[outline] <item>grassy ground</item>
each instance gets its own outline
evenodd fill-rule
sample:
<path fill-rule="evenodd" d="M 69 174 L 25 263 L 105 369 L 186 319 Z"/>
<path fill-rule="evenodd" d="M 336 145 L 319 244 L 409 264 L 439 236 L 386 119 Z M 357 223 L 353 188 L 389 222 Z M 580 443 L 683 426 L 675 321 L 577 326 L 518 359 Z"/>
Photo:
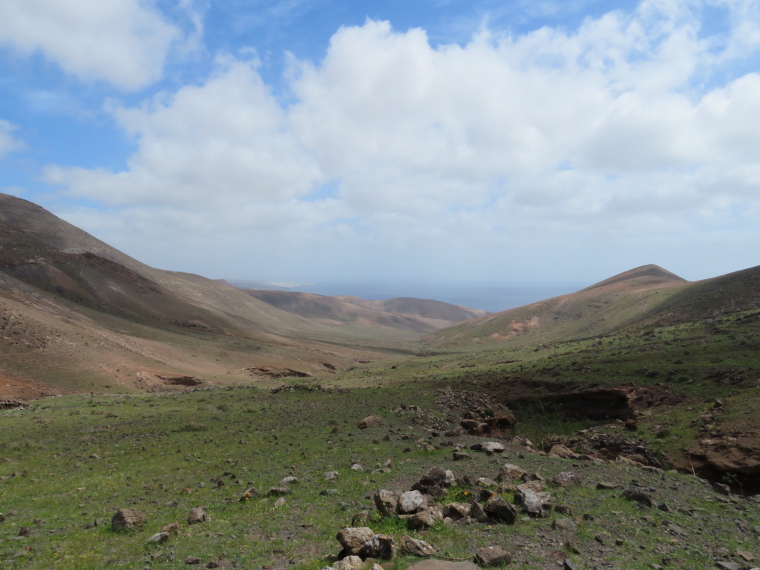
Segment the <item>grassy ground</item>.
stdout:
<path fill-rule="evenodd" d="M 226 388 L 168 396 L 68 396 L 39 401 L 30 409 L 0 413 L 0 475 L 16 475 L 0 481 L 1 506 L 6 521 L 0 523 L 0 560 L 9 568 L 175 568 L 189 556 L 238 568 L 323 568 L 340 549 L 334 534 L 362 510 L 373 512 L 370 496 L 377 488 L 406 489 L 432 466 L 451 468 L 458 475 L 495 477 L 502 461 L 473 452 L 472 461 L 452 463 L 449 438 L 431 437 L 426 425 L 444 425 L 455 418 L 435 404 L 437 384 L 424 383 L 330 393 L 300 390 L 275 394 L 255 388 Z M 741 549 L 758 552 L 757 535 L 736 532 L 739 521 L 747 530 L 760 516 L 759 503 L 740 500 L 725 502 L 693 477 L 670 473 L 663 482 L 657 475 L 628 466 L 612 464 L 600 466 L 526 454 L 515 447 L 507 460 L 549 478 L 561 471 L 573 470 L 584 478 L 583 487 L 549 489 L 580 518 L 579 534 L 569 537 L 551 529 L 552 519 L 523 519 L 516 526 L 493 525 L 441 526 L 417 535 L 395 520 L 378 520 L 368 523 L 378 531 L 419 536 L 437 547 L 441 556 L 466 558 L 479 546 L 500 544 L 516 551 L 515 568 L 554 568 L 556 557 L 569 556 L 588 565 L 594 557 L 620 568 L 643 568 L 668 558 L 670 568 L 712 567 L 712 558 Z M 670 512 L 640 508 L 614 493 L 601 493 L 593 487 L 601 480 L 656 486 L 658 498 L 670 505 Z M 116 533 L 108 525 L 115 509 L 129 507 L 143 511 L 149 520 L 141 531 Z M 239 498 L 250 485 L 265 492 L 291 474 L 299 479 L 281 507 L 271 498 L 256 498 L 240 503 Z M 161 546 L 145 546 L 148 539 L 168 523 L 181 523 L 180 534 Z M 388 425 L 359 431 L 355 423 L 370 413 L 380 413 Z M 213 520 L 190 526 L 184 522 L 191 508 L 203 506 Z M 384 564 L 385 569 L 404 569 L 414 561 L 408 557 Z M 704 532 L 695 542 L 671 531 L 672 524 L 689 534 Z M 373 472 L 389 458 L 394 462 L 390 473 Z M 397 411 L 401 405 L 420 405 L 421 412 Z M 339 471 L 338 480 L 325 481 L 324 472 Z M 456 441 L 467 445 L 477 439 L 462 435 Z M 352 462 L 360 462 L 367 471 L 351 471 Z M 324 489 L 337 489 L 336 495 L 321 496 Z M 27 537 L 18 538 L 22 526 L 30 529 Z M 475 487 L 454 491 L 476 493 Z M 700 531 L 709 519 L 711 528 Z"/>

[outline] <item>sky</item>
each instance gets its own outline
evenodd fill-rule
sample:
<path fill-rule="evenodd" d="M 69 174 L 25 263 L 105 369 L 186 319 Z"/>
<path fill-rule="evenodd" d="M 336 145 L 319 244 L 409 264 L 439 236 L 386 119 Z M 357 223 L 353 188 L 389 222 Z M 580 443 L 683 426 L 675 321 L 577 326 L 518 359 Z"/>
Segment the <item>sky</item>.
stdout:
<path fill-rule="evenodd" d="M 376 0 L 3 0 L 0 4 L 0 191 L 33 201 L 133 257 L 156 267 L 228 279 L 307 283 L 396 283 L 467 286 L 585 286 L 639 265 L 654 263 L 693 281 L 757 265 L 760 236 L 760 4 L 754 0 Z"/>

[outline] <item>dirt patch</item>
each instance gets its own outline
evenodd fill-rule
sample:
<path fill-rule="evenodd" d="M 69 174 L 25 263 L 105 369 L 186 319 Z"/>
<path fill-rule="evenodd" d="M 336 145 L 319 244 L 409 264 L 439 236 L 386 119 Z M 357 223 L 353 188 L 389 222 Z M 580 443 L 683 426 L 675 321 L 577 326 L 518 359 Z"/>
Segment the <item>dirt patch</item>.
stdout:
<path fill-rule="evenodd" d="M 157 376 L 166 384 L 172 386 L 200 386 L 206 383 L 202 380 L 191 376 L 175 376 L 171 377 Z"/>
<path fill-rule="evenodd" d="M 264 367 L 252 367 L 244 369 L 255 376 L 264 376 L 272 378 L 283 378 L 290 377 L 309 378 L 313 376 L 308 373 L 288 368 Z"/>
<path fill-rule="evenodd" d="M 17 400 L 26 401 L 38 399 L 51 396 L 55 396 L 65 394 L 61 390 L 42 383 L 29 380 L 12 379 L 0 376 L 0 400 Z"/>

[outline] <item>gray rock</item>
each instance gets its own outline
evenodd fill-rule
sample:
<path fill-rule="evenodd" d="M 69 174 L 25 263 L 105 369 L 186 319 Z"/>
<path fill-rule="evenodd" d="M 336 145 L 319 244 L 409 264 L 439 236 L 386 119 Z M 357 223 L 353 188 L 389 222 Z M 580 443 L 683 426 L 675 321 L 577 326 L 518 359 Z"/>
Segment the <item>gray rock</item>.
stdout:
<path fill-rule="evenodd" d="M 327 480 L 334 480 L 338 479 L 339 475 L 340 474 L 336 471 L 329 471 L 324 474 L 324 479 Z"/>
<path fill-rule="evenodd" d="M 603 481 L 598 483 L 597 482 L 596 489 L 601 490 L 612 490 L 620 488 L 620 485 L 619 485 L 615 483 Z"/>
<path fill-rule="evenodd" d="M 191 525 L 204 522 L 209 522 L 211 519 L 204 509 L 200 508 L 193 508 L 188 515 L 187 519 L 187 523 Z"/>
<path fill-rule="evenodd" d="M 240 502 L 245 502 L 253 498 L 258 497 L 262 494 L 256 487 L 251 487 L 244 492 L 240 499 Z"/>
<path fill-rule="evenodd" d="M 527 513 L 537 516 L 546 516 L 551 510 L 551 496 L 547 493 L 540 492 L 538 493 L 528 489 L 524 489 L 520 491 L 520 501 L 523 508 Z"/>
<path fill-rule="evenodd" d="M 371 415 L 366 417 L 358 423 L 358 429 L 366 429 L 372 427 L 380 427 L 385 425 L 384 419 L 377 415 Z"/>
<path fill-rule="evenodd" d="M 485 452 L 489 456 L 495 453 L 502 453 L 507 449 L 504 445 L 498 442 L 490 441 L 481 444 L 481 450 Z"/>
<path fill-rule="evenodd" d="M 563 570 L 579 570 L 579 568 L 575 563 L 575 562 L 570 559 L 565 559 L 563 563 Z"/>
<path fill-rule="evenodd" d="M 338 489 L 330 488 L 332 489 L 325 489 L 320 492 L 321 497 L 322 496 L 330 496 L 339 494 L 339 493 Z"/>
<path fill-rule="evenodd" d="M 133 529 L 138 530 L 146 523 L 146 515 L 140 511 L 133 509 L 119 509 L 114 515 L 111 521 L 112 529 L 117 532 L 125 530 L 129 530 Z"/>
<path fill-rule="evenodd" d="M 488 500 L 484 506 L 485 513 L 493 520 L 507 524 L 516 524 L 518 514 L 515 507 L 509 503 L 499 495 L 493 495 Z"/>
<path fill-rule="evenodd" d="M 461 451 L 453 451 L 452 456 L 454 461 L 459 461 L 469 459 L 471 459 L 471 457 L 468 453 Z"/>
<path fill-rule="evenodd" d="M 293 476 L 289 476 L 284 478 L 280 481 L 280 486 L 285 487 L 288 485 L 293 484 L 299 484 L 299 480 L 295 477 Z"/>
<path fill-rule="evenodd" d="M 335 537 L 348 554 L 353 555 L 358 553 L 362 546 L 372 538 L 376 534 L 369 527 L 349 527 L 339 531 Z"/>
<path fill-rule="evenodd" d="M 635 502 L 651 508 L 656 506 L 656 503 L 652 497 L 647 493 L 639 489 L 631 488 L 627 488 L 621 495 L 621 497 L 627 500 Z"/>
<path fill-rule="evenodd" d="M 488 516 L 484 509 L 482 504 L 478 502 L 473 502 L 471 506 L 470 516 L 478 522 L 483 523 L 488 522 Z"/>
<path fill-rule="evenodd" d="M 552 529 L 562 532 L 571 532 L 573 533 L 578 531 L 578 527 L 574 520 L 569 518 L 560 518 L 553 521 L 552 525 Z"/>
<path fill-rule="evenodd" d="M 357 472 L 361 472 L 365 471 L 364 467 L 359 463 L 353 463 L 350 468 L 353 471 Z"/>
<path fill-rule="evenodd" d="M 474 562 L 485 567 L 512 563 L 512 557 L 511 553 L 505 550 L 500 546 L 492 546 L 490 547 L 483 547 L 478 550 L 474 558 Z"/>
<path fill-rule="evenodd" d="M 400 549 L 403 554 L 422 557 L 431 555 L 435 553 L 435 549 L 431 545 L 424 541 L 407 536 L 403 536 L 400 540 Z"/>
<path fill-rule="evenodd" d="M 402 494 L 397 505 L 397 512 L 400 514 L 412 514 L 422 510 L 427 503 L 425 498 L 417 489 L 412 491 L 408 491 Z"/>
<path fill-rule="evenodd" d="M 283 487 L 271 487 L 267 493 L 267 497 L 281 497 L 290 494 L 290 489 Z"/>
<path fill-rule="evenodd" d="M 493 488 L 498 486 L 498 483 L 489 478 L 485 477 L 479 477 L 476 482 L 478 486 L 488 488 Z"/>
<path fill-rule="evenodd" d="M 499 481 L 505 481 L 509 482 L 512 481 L 521 480 L 526 474 L 525 470 L 520 467 L 516 465 L 510 464 L 505 464 L 501 466 L 497 479 Z"/>
<path fill-rule="evenodd" d="M 443 519 L 431 510 L 425 510 L 412 515 L 407 521 L 408 527 L 413 530 L 422 530 L 430 528 Z"/>
<path fill-rule="evenodd" d="M 561 487 L 577 486 L 581 485 L 581 478 L 574 473 L 570 472 L 561 472 L 552 479 L 552 483 L 556 486 Z"/>
<path fill-rule="evenodd" d="M 364 567 L 364 563 L 359 556 L 352 555 L 347 557 L 340 560 L 333 565 L 333 570 L 359 570 Z"/>
<path fill-rule="evenodd" d="M 398 505 L 399 497 L 395 492 L 387 490 L 381 489 L 374 493 L 373 497 L 373 501 L 379 513 L 384 516 L 391 516 L 396 514 Z"/>
<path fill-rule="evenodd" d="M 150 543 L 161 544 L 165 542 L 169 539 L 169 533 L 165 532 L 160 532 L 155 534 L 149 538 L 147 542 Z"/>
<path fill-rule="evenodd" d="M 445 517 L 447 517 L 454 521 L 462 519 L 470 516 L 472 509 L 472 505 L 465 503 L 449 503 L 451 504 L 445 505 L 443 513 Z"/>
<path fill-rule="evenodd" d="M 359 557 L 363 559 L 372 558 L 382 560 L 389 560 L 393 558 L 395 554 L 394 541 L 393 537 L 385 534 L 376 534 L 369 540 L 362 545 L 358 553 Z"/>

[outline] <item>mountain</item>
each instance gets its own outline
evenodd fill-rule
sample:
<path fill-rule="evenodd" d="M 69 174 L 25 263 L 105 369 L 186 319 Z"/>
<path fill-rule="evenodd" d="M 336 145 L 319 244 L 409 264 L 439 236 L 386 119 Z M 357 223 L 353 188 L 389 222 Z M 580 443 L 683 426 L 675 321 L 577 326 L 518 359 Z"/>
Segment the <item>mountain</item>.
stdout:
<path fill-rule="evenodd" d="M 306 318 L 315 319 L 327 323 L 358 324 L 364 326 L 398 328 L 423 332 L 430 332 L 470 318 L 485 315 L 485 311 L 471 309 L 437 301 L 411 298 L 400 298 L 383 301 L 372 301 L 350 296 L 331 297 L 309 293 L 273 290 L 255 290 L 245 289 L 247 294 L 280 309 Z"/>
<path fill-rule="evenodd" d="M 536 343 L 585 338 L 607 334 L 634 324 L 664 322 L 673 323 L 696 319 L 712 314 L 752 308 L 758 304 L 760 287 L 760 268 L 755 268 L 720 277 L 692 283 L 656 265 L 646 265 L 621 273 L 574 293 L 561 296 L 465 322 L 426 336 L 422 340 L 433 344 L 450 345 L 489 342 Z"/>
<path fill-rule="evenodd" d="M 403 318 L 379 331 L 377 322 L 350 327 L 303 317 L 274 307 L 229 284 L 186 273 L 166 271 L 147 266 L 28 201 L 0 193 L 0 349 L 0 379 L 5 387 L 19 383 L 38 392 L 102 389 L 125 390 L 161 389 L 165 383 L 160 378 L 199 376 L 214 383 L 250 381 L 250 369 L 293 368 L 296 361 L 304 373 L 316 375 L 346 367 L 357 360 L 387 358 L 388 350 L 430 328 L 421 329 L 418 321 Z"/>

